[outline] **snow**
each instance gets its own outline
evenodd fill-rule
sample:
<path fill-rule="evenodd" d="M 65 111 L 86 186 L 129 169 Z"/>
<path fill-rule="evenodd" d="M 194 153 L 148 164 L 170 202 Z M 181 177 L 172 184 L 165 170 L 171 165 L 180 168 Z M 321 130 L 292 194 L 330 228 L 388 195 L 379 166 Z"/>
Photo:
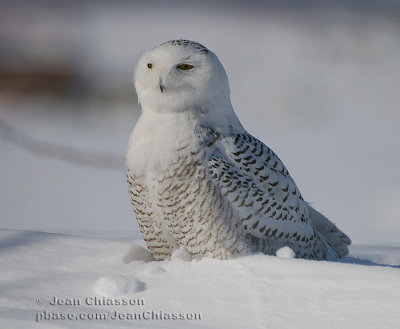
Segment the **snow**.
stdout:
<path fill-rule="evenodd" d="M 133 244 L 123 258 L 123 262 L 125 263 L 129 263 L 135 260 L 141 260 L 146 262 L 154 260 L 153 259 L 153 258 L 147 249 L 144 248 L 135 244 Z"/>
<path fill-rule="evenodd" d="M 180 246 L 179 248 L 172 253 L 171 258 L 172 261 L 191 261 L 192 259 L 192 257 L 184 246 Z"/>
<path fill-rule="evenodd" d="M 129 296 L 135 293 L 145 289 L 144 283 L 140 281 L 133 277 L 121 276 L 113 275 L 115 276 L 110 276 L 100 277 L 96 282 L 94 286 L 94 291 L 97 295 L 110 297 L 121 296 Z"/>
<path fill-rule="evenodd" d="M 139 232 L 107 233 L 92 232 L 80 233 L 72 232 L 50 233 L 36 231 L 0 230 L 0 328 L 49 328 L 185 328 L 359 328 L 400 328 L 398 309 L 400 303 L 400 244 L 373 246 L 356 245 L 352 247 L 350 256 L 340 263 L 283 258 L 258 254 L 251 256 L 223 261 L 210 259 L 182 261 L 184 251 L 177 252 L 177 260 L 158 262 L 131 259 L 128 264 L 121 259 L 133 249 L 139 250 L 144 245 Z M 62 314 L 93 316 L 102 313 L 118 316 L 116 320 L 44 320 Z M 127 318 L 144 313 L 149 317 L 161 316 L 165 317 L 182 316 L 184 320 L 131 320 Z M 289 250 L 282 248 L 278 253 L 290 256 Z M 196 314 L 200 314 L 201 319 L 191 320 Z M 56 298 L 56 305 L 50 305 Z"/>
<path fill-rule="evenodd" d="M 294 258 L 295 256 L 295 254 L 293 250 L 289 247 L 286 246 L 281 248 L 276 252 L 276 256 L 282 258 Z"/>

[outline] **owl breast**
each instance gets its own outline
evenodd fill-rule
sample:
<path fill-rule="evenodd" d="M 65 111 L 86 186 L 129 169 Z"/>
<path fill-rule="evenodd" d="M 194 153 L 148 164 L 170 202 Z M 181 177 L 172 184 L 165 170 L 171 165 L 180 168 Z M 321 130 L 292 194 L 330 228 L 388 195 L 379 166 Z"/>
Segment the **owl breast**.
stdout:
<path fill-rule="evenodd" d="M 247 246 L 242 233 L 238 226 L 238 218 L 230 204 L 221 194 L 219 189 L 209 180 L 206 168 L 202 165 L 206 152 L 199 150 L 199 152 L 192 152 L 180 155 L 174 163 L 159 177 L 155 177 L 152 188 L 157 198 L 157 208 L 159 209 L 160 221 L 167 229 L 172 238 L 180 245 L 184 246 L 194 258 L 206 255 L 215 258 L 223 259 L 247 253 Z"/>
<path fill-rule="evenodd" d="M 218 138 L 212 130 L 202 127 L 189 116 L 181 115 L 173 117 L 173 127 L 169 125 L 169 119 L 162 122 L 150 122 L 149 118 L 138 123 L 131 137 L 127 155 L 127 175 L 132 205 L 145 241 L 154 258 L 159 260 L 169 258 L 174 250 L 182 244 L 194 258 L 199 258 L 205 255 L 215 258 L 223 259 L 247 253 L 248 248 L 241 231 L 237 226 L 239 219 L 228 200 L 221 195 L 221 191 L 211 180 L 207 172 L 206 160 Z M 174 131 L 174 135 L 180 138 L 165 138 L 165 131 Z M 155 125 L 159 127 L 156 131 L 152 129 Z M 142 134 L 142 130 L 146 130 L 146 135 Z"/>

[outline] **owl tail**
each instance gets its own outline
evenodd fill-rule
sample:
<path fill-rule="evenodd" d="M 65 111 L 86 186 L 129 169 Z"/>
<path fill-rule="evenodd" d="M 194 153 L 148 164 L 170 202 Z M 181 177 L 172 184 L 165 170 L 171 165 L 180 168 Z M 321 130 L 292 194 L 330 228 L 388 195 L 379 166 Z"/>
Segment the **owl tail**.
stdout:
<path fill-rule="evenodd" d="M 348 255 L 349 249 L 349 245 L 351 245 L 351 240 L 348 236 L 338 229 L 336 225 L 323 215 L 317 211 L 308 204 L 309 215 L 312 223 L 318 232 L 326 239 L 336 252 L 340 259 Z"/>

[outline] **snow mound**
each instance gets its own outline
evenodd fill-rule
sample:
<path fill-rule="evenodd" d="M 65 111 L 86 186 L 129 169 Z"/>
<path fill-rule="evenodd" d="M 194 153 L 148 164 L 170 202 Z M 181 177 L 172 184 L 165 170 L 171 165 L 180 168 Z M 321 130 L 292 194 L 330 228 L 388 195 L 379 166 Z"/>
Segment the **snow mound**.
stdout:
<path fill-rule="evenodd" d="M 276 252 L 276 256 L 280 258 L 288 258 L 290 259 L 295 257 L 295 253 L 294 252 L 290 247 L 286 246 L 281 248 Z"/>
<path fill-rule="evenodd" d="M 124 296 L 128 296 L 145 289 L 145 284 L 133 277 L 121 276 L 115 276 L 104 276 L 99 278 L 96 282 L 94 286 L 94 291 L 99 295 L 107 297 Z"/>
<path fill-rule="evenodd" d="M 157 262 L 152 262 L 154 263 L 149 263 L 142 267 L 141 270 L 141 274 L 145 276 L 151 276 L 158 275 L 167 271 L 159 265 L 158 264 Z"/>
<path fill-rule="evenodd" d="M 174 261 L 190 261 L 192 260 L 192 256 L 189 253 L 184 246 L 180 246 L 180 248 L 174 251 L 171 256 L 171 260 Z"/>
<path fill-rule="evenodd" d="M 140 261 L 149 262 L 154 260 L 152 256 L 147 249 L 144 248 L 136 244 L 133 244 L 130 248 L 128 252 L 124 255 L 123 260 L 124 263 L 127 264 L 133 261 Z"/>

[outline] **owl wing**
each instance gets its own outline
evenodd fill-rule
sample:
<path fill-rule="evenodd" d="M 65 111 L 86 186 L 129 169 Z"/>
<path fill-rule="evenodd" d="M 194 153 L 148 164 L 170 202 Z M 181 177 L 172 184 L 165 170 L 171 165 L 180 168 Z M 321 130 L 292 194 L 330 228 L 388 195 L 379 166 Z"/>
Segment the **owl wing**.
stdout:
<path fill-rule="evenodd" d="M 259 140 L 246 133 L 223 136 L 219 136 L 219 142 L 208 158 L 207 169 L 212 181 L 220 187 L 221 194 L 228 200 L 239 215 L 237 226 L 244 230 L 245 234 L 251 236 L 256 244 L 253 248 L 273 255 L 277 249 L 286 245 L 293 249 L 298 257 L 317 259 L 337 259 L 338 255 L 326 240 L 317 233 L 310 219 L 307 204 L 303 199 L 288 171 L 276 154 Z"/>
<path fill-rule="evenodd" d="M 255 181 L 256 185 L 272 194 L 278 202 L 287 203 L 292 211 L 297 209 L 310 219 L 311 223 L 316 231 L 326 239 L 340 257 L 345 257 L 348 253 L 348 247 L 351 243 L 351 239 L 327 218 L 314 209 L 307 203 L 304 200 L 294 181 L 283 163 L 273 151 L 260 141 L 249 134 L 238 134 L 233 136 L 227 136 L 222 139 L 226 153 L 231 159 Z M 252 165 L 252 164 L 256 158 L 256 164 Z M 258 163 L 263 165 L 258 167 Z M 253 157 L 249 158 L 250 154 Z"/>

